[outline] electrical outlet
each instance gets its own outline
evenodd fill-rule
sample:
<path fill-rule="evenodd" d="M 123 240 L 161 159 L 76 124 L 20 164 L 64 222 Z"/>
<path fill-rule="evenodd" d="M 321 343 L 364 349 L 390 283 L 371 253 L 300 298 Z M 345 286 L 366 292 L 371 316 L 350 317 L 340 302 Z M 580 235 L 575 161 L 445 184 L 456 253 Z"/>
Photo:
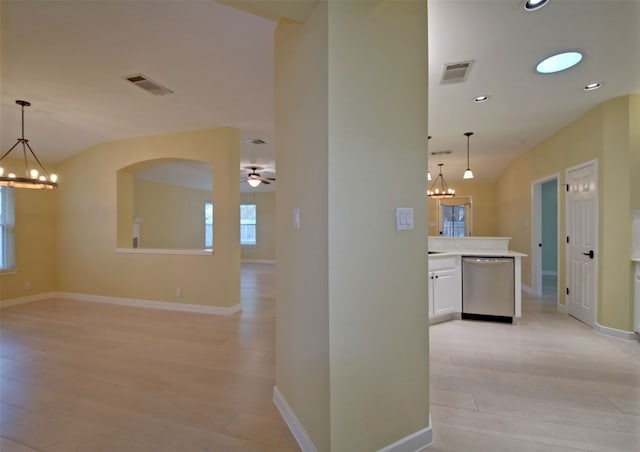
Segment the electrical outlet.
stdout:
<path fill-rule="evenodd" d="M 176 288 L 176 295 L 177 297 L 181 297 L 182 293 L 182 289 L 180 288 Z"/>
<path fill-rule="evenodd" d="M 24 285 L 24 290 L 31 290 L 32 286 L 30 282 L 25 282 Z"/>

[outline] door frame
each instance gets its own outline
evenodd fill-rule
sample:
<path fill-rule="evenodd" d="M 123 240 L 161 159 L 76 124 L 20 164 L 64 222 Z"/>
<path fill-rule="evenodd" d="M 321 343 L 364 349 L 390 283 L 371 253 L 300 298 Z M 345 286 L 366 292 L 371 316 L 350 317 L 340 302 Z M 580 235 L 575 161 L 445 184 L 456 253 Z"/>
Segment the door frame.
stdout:
<path fill-rule="evenodd" d="M 571 258 L 568 245 L 566 242 L 566 238 L 569 234 L 571 224 L 569 204 L 568 198 L 569 194 L 568 181 L 570 172 L 588 167 L 593 165 L 595 177 L 595 190 L 594 225 L 594 244 L 593 244 L 595 256 L 595 276 L 593 288 L 593 322 L 590 326 L 594 329 L 598 321 L 598 308 L 599 304 L 598 300 L 599 280 L 599 194 L 599 164 L 598 159 L 593 159 L 565 169 L 565 209 L 565 240 L 563 241 L 565 245 L 565 288 L 571 287 L 571 273 L 570 269 L 571 263 Z M 569 313 L 570 296 L 565 291 L 564 299 L 566 312 Z"/>
<path fill-rule="evenodd" d="M 557 263 L 556 268 L 560 269 L 560 254 L 559 249 L 561 241 L 560 220 L 560 173 L 554 173 L 543 178 L 533 181 L 531 186 L 532 212 L 531 251 L 532 264 L 531 269 L 532 292 L 538 296 L 542 296 L 542 254 L 541 247 L 538 246 L 542 239 L 542 184 L 555 180 L 557 184 L 556 226 L 557 236 L 556 259 Z M 560 304 L 560 285 L 557 283 L 556 303 Z"/>

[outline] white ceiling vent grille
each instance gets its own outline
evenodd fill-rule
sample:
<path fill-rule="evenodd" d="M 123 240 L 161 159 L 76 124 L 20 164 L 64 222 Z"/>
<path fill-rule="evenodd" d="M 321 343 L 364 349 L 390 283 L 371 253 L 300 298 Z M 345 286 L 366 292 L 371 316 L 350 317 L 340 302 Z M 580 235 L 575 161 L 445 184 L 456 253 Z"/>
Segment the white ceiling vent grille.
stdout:
<path fill-rule="evenodd" d="M 142 74 L 137 74 L 128 76 L 124 78 L 138 87 L 156 96 L 162 96 L 168 94 L 172 94 L 173 91 L 165 87 L 150 79 L 146 76 Z"/>
<path fill-rule="evenodd" d="M 474 61 L 468 61 L 453 63 L 449 63 L 444 65 L 444 67 L 440 83 L 442 84 L 457 83 L 464 82 L 467 78 Z"/>
<path fill-rule="evenodd" d="M 453 151 L 449 150 L 444 150 L 440 151 L 434 151 L 429 154 L 433 156 L 443 155 L 447 155 L 452 154 Z"/>

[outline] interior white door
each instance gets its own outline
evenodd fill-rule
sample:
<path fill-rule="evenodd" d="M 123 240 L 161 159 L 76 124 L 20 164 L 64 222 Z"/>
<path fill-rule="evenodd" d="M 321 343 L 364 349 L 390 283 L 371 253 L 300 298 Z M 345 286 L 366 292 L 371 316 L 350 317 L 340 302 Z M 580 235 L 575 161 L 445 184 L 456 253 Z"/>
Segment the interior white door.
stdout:
<path fill-rule="evenodd" d="M 594 162 L 587 165 L 567 170 L 567 183 L 569 188 L 566 205 L 568 246 L 567 251 L 567 301 L 569 314 L 590 326 L 594 326 L 596 320 L 597 280 L 597 264 L 598 258 L 597 249 L 598 225 L 597 164 Z"/>

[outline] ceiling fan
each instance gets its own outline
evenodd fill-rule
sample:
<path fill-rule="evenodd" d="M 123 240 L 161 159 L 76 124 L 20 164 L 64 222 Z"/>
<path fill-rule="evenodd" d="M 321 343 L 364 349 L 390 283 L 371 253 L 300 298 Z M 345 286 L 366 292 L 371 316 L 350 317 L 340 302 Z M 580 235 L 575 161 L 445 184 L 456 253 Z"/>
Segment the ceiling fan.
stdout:
<path fill-rule="evenodd" d="M 251 187 L 256 188 L 262 183 L 267 185 L 276 180 L 275 178 L 267 177 L 263 177 L 256 171 L 264 169 L 264 167 L 252 166 L 250 167 L 245 167 L 244 170 L 251 170 L 246 177 L 241 180 L 241 182 L 247 182 Z"/>

